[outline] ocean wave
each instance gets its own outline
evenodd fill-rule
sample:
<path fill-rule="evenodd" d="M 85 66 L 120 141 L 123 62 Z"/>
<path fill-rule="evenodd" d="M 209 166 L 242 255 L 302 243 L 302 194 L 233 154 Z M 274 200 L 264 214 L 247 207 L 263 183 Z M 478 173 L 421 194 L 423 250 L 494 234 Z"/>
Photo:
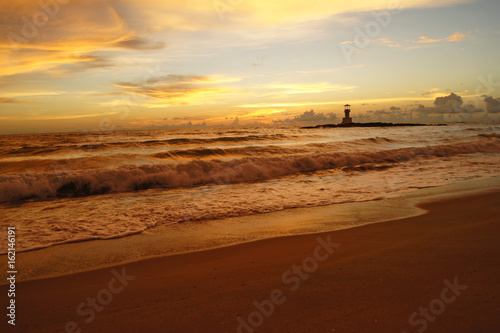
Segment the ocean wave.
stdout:
<path fill-rule="evenodd" d="M 356 140 L 359 142 L 362 143 L 392 143 L 396 142 L 396 140 L 384 137 L 376 137 L 372 138 L 368 138 Z"/>
<path fill-rule="evenodd" d="M 224 184 L 263 181 L 296 174 L 332 169 L 377 164 L 380 169 L 382 164 L 392 164 L 405 162 L 420 158 L 444 157 L 462 154 L 481 153 L 500 153 L 500 142 L 496 136 L 485 140 L 456 144 L 348 153 L 342 152 L 256 157 L 248 157 L 226 160 L 215 159 L 209 160 L 193 160 L 189 162 L 120 167 L 116 169 L 98 169 L 66 173 L 63 168 L 51 173 L 29 173 L 0 176 L 0 202 L 9 202 L 57 197 L 76 197 L 98 195 L 110 193 L 129 192 L 154 188 L 171 188 L 195 186 L 210 184 Z M 345 169 L 355 171 L 374 170 L 370 167 Z"/>
<path fill-rule="evenodd" d="M 500 134 L 498 133 L 491 133 L 487 134 L 479 134 L 478 136 L 482 138 L 489 138 L 500 139 Z"/>
<path fill-rule="evenodd" d="M 30 155 L 48 154 L 60 151 L 64 149 L 63 147 L 56 147 L 36 146 L 24 146 L 24 147 L 8 150 L 4 152 L 3 151 L 3 155 L 9 156 L 13 155 L 17 156 L 18 155 L 25 155 L 23 156 Z"/>
<path fill-rule="evenodd" d="M 223 143 L 238 143 L 259 142 L 283 140 L 288 136 L 281 134 L 269 134 L 267 135 L 226 136 L 210 138 L 176 138 L 156 140 L 134 141 L 102 142 L 88 143 L 81 144 L 61 145 L 54 146 L 50 145 L 38 145 L 18 147 L 6 150 L 0 153 L 3 156 L 29 156 L 43 154 L 49 154 L 63 152 L 67 153 L 73 151 L 89 152 L 109 149 L 124 148 L 143 148 L 165 146 L 201 145 Z"/>
<path fill-rule="evenodd" d="M 159 159 L 192 158 L 198 158 L 219 156 L 223 157 L 230 156 L 251 156 L 256 154 L 265 155 L 271 155 L 288 154 L 304 152 L 304 149 L 296 148 L 289 148 L 274 146 L 251 146 L 235 148 L 200 148 L 162 152 L 153 154 L 152 156 Z"/>
<path fill-rule="evenodd" d="M 373 137 L 369 138 L 365 138 L 341 141 L 341 145 L 346 145 L 367 146 L 371 146 L 375 145 L 388 144 L 398 143 L 398 140 L 393 139 L 384 137 Z M 340 142 L 334 141 L 327 142 L 316 142 L 307 144 L 307 146 L 324 148 L 325 147 L 331 147 L 338 146 Z"/>

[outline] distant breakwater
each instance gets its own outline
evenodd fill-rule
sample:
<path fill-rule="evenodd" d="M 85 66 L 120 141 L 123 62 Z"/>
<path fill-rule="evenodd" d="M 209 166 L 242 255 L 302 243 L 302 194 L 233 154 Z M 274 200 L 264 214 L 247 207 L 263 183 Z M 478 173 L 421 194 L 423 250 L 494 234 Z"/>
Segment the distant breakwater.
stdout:
<path fill-rule="evenodd" d="M 360 123 L 338 124 L 328 124 L 312 126 L 299 127 L 302 129 L 327 128 L 346 127 L 394 127 L 417 126 L 447 126 L 447 124 L 433 124 L 411 123 L 391 123 L 373 122 L 368 123 Z"/>

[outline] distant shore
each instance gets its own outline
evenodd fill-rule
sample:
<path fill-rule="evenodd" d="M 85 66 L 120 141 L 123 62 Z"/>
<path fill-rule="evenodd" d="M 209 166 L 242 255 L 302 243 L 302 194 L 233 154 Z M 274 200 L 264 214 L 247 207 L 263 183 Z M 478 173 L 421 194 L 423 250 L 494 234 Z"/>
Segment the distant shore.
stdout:
<path fill-rule="evenodd" d="M 500 195 L 498 191 L 438 201 L 420 205 L 430 213 L 405 219 L 320 234 L 276 238 L 205 251 L 145 260 L 56 278 L 20 282 L 17 298 L 18 319 L 16 329 L 25 332 L 63 332 L 67 326 L 73 331 L 112 332 L 162 331 L 167 327 L 169 332 L 313 332 L 413 332 L 426 326 L 429 332 L 494 332 L 500 329 L 500 309 L 497 304 L 500 293 L 500 244 L 497 238 L 500 231 L 498 220 Z M 417 312 L 422 308 L 432 308 L 427 317 Z M 88 303 L 92 298 L 98 302 L 96 311 Z M 1 286 L 0 291 L 4 294 L 6 286 Z"/>
<path fill-rule="evenodd" d="M 308 126 L 300 127 L 302 129 L 326 128 L 334 128 L 339 127 L 344 128 L 344 127 L 348 128 L 353 127 L 394 127 L 417 126 L 447 126 L 447 124 L 441 124 L 443 123 L 435 124 L 412 123 L 393 123 L 373 122 L 368 123 L 359 123 L 337 124 L 328 124 L 312 126 Z"/>

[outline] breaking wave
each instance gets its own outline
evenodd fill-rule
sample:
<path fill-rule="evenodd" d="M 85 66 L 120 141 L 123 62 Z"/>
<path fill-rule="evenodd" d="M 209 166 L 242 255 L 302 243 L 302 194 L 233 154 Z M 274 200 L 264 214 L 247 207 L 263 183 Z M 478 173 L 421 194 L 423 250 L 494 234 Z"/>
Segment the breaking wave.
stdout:
<path fill-rule="evenodd" d="M 183 163 L 176 163 L 122 167 L 115 169 L 98 169 L 64 173 L 64 169 L 59 169 L 59 172 L 41 173 L 29 173 L 0 176 L 0 202 L 8 202 L 59 197 L 72 197 L 87 196 L 143 190 L 154 188 L 171 188 L 195 186 L 210 184 L 225 184 L 263 181 L 301 173 L 305 173 L 331 169 L 340 169 L 357 172 L 383 170 L 393 164 L 406 162 L 421 158 L 445 157 L 462 154 L 485 153 L 500 153 L 500 142 L 498 134 L 493 134 L 480 141 L 454 144 L 347 153 L 343 152 L 294 154 L 290 155 L 256 157 L 254 153 L 252 157 L 235 158 L 228 160 L 213 159 L 209 160 L 193 160 Z M 218 150 L 210 149 L 203 149 L 191 154 L 216 154 Z M 186 154 L 190 154 L 189 149 Z"/>

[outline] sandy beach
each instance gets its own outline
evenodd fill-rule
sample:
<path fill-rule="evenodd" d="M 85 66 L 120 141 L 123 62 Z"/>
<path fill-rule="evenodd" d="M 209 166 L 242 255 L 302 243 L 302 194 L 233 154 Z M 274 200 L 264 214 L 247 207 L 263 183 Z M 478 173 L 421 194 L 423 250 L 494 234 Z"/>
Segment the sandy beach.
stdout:
<path fill-rule="evenodd" d="M 497 332 L 500 328 L 500 284 L 500 265 L 498 236 L 500 229 L 498 222 L 500 191 L 449 199 L 442 199 L 421 206 L 430 212 L 420 216 L 326 233 L 276 238 L 205 251 L 157 258 L 86 272 L 46 279 L 18 282 L 16 332 L 142 332 L 425 332 Z M 1 286 L 1 292 L 6 293 L 6 286 Z"/>

